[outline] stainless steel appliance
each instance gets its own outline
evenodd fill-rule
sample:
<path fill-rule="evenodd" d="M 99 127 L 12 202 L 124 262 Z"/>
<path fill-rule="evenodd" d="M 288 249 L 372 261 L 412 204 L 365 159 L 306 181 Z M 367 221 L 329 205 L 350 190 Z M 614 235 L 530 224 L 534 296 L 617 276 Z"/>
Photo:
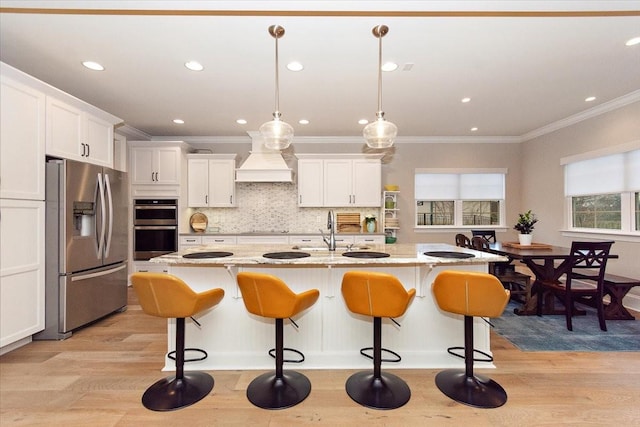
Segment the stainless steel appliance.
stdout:
<path fill-rule="evenodd" d="M 134 202 L 134 234 L 133 238 L 134 250 L 134 260 L 149 260 L 150 258 L 177 251 L 178 247 L 178 211 L 177 200 L 173 199 L 136 199 Z"/>
<path fill-rule="evenodd" d="M 33 337 L 37 339 L 63 339 L 69 337 L 73 330 L 118 310 L 125 309 L 127 302 L 127 178 L 125 173 L 98 166 L 67 160 L 49 160 L 46 165 L 46 192 L 45 329 Z"/>

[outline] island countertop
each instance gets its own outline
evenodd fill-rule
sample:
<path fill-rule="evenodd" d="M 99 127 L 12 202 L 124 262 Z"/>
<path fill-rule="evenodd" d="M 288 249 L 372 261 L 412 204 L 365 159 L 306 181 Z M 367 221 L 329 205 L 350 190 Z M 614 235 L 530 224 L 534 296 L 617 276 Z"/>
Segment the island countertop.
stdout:
<path fill-rule="evenodd" d="M 441 243 L 421 243 L 417 244 L 390 244 L 358 246 L 353 247 L 352 251 L 389 253 L 389 257 L 375 258 L 353 258 L 342 255 L 348 251 L 348 247 L 338 247 L 336 251 L 332 252 L 321 246 L 316 246 L 309 248 L 285 244 L 251 245 L 247 244 L 237 245 L 203 245 L 164 255 L 151 259 L 155 263 L 179 266 L 210 266 L 275 264 L 294 265 L 298 266 L 307 265 L 314 265 L 318 266 L 327 265 L 402 265 L 485 264 L 491 262 L 505 262 L 506 258 L 493 254 Z M 305 252 L 310 255 L 304 258 L 284 259 L 275 259 L 264 257 L 264 254 L 274 252 Z M 220 252 L 228 252 L 233 255 L 217 258 L 184 258 L 183 255 L 209 251 Z M 471 258 L 447 258 L 425 255 L 425 252 L 439 251 L 472 254 Z"/>

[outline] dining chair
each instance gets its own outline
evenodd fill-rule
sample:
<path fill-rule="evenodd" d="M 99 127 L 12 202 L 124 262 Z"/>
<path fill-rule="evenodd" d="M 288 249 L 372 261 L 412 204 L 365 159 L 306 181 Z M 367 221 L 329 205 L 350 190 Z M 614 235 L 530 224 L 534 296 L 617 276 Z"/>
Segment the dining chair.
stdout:
<path fill-rule="evenodd" d="M 459 233 L 455 235 L 455 242 L 457 247 L 470 248 L 472 248 L 471 243 L 471 241 L 466 235 Z"/>
<path fill-rule="evenodd" d="M 532 285 L 531 280 L 531 276 L 515 271 L 515 267 L 512 263 L 514 260 L 510 259 L 506 262 L 497 262 L 489 263 L 489 273 L 498 278 L 505 288 L 510 290 L 512 299 L 525 303 L 530 299 Z M 474 250 L 489 252 L 489 241 L 482 236 L 477 235 L 471 238 L 471 246 Z"/>
<path fill-rule="evenodd" d="M 559 281 L 555 282 L 539 281 L 537 296 L 539 302 L 537 306 L 537 315 L 542 316 L 543 294 L 547 290 L 564 302 L 567 330 L 572 331 L 572 318 L 574 310 L 574 301 L 596 308 L 600 327 L 602 331 L 607 331 L 605 319 L 603 298 L 604 294 L 604 279 L 606 266 L 613 241 L 595 242 L 583 242 L 573 241 L 571 247 L 566 273 L 566 278 L 564 282 Z M 573 276 L 579 275 L 579 279 Z"/>
<path fill-rule="evenodd" d="M 486 240 L 491 243 L 495 243 L 497 242 L 496 237 L 495 230 L 471 230 L 472 234 L 472 236 L 478 236 L 482 237 Z"/>

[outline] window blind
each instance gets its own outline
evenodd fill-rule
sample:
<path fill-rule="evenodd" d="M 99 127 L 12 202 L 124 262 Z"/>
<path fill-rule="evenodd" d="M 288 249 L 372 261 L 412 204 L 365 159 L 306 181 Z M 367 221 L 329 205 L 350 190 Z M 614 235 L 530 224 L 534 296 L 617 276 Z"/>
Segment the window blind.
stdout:
<path fill-rule="evenodd" d="M 481 173 L 463 174 L 441 173 L 417 173 L 415 176 L 415 199 L 421 200 L 503 200 L 505 191 L 504 189 L 505 175 L 501 173 Z"/>
<path fill-rule="evenodd" d="M 565 164 L 565 196 L 578 196 L 600 194 L 617 193 L 640 190 L 640 149 L 627 152 L 615 154 Z"/>

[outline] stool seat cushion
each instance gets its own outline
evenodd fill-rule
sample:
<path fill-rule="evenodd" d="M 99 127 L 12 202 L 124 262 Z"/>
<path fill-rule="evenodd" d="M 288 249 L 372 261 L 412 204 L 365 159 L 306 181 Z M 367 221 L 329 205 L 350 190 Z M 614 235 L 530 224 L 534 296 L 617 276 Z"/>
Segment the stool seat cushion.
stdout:
<path fill-rule="evenodd" d="M 242 272 L 237 275 L 238 285 L 241 291 L 246 309 L 252 314 L 268 318 L 283 319 L 292 317 L 312 306 L 317 300 L 319 296 L 319 290 L 315 289 L 308 290 L 297 294 L 290 289 L 281 279 L 275 276 L 267 274 L 250 272 Z"/>
<path fill-rule="evenodd" d="M 391 318 L 402 316 L 415 296 L 415 289 L 406 290 L 402 284 L 395 276 L 384 273 L 364 271 L 351 271 L 344 274 L 342 282 L 342 294 L 349 310 L 353 313 L 375 317 L 387 317 Z"/>
<path fill-rule="evenodd" d="M 141 307 L 146 314 L 166 318 L 185 318 L 212 307 L 219 303 L 224 296 L 224 290 L 219 288 L 211 289 L 203 292 L 197 293 L 179 278 L 168 274 L 140 272 L 132 274 L 131 279 L 135 292 L 138 296 Z"/>
<path fill-rule="evenodd" d="M 439 307 L 444 311 L 467 316 L 490 317 L 497 317 L 501 316 L 509 300 L 510 294 L 496 277 L 488 273 L 453 271 L 446 270 L 437 275 L 432 287 L 433 293 Z"/>

